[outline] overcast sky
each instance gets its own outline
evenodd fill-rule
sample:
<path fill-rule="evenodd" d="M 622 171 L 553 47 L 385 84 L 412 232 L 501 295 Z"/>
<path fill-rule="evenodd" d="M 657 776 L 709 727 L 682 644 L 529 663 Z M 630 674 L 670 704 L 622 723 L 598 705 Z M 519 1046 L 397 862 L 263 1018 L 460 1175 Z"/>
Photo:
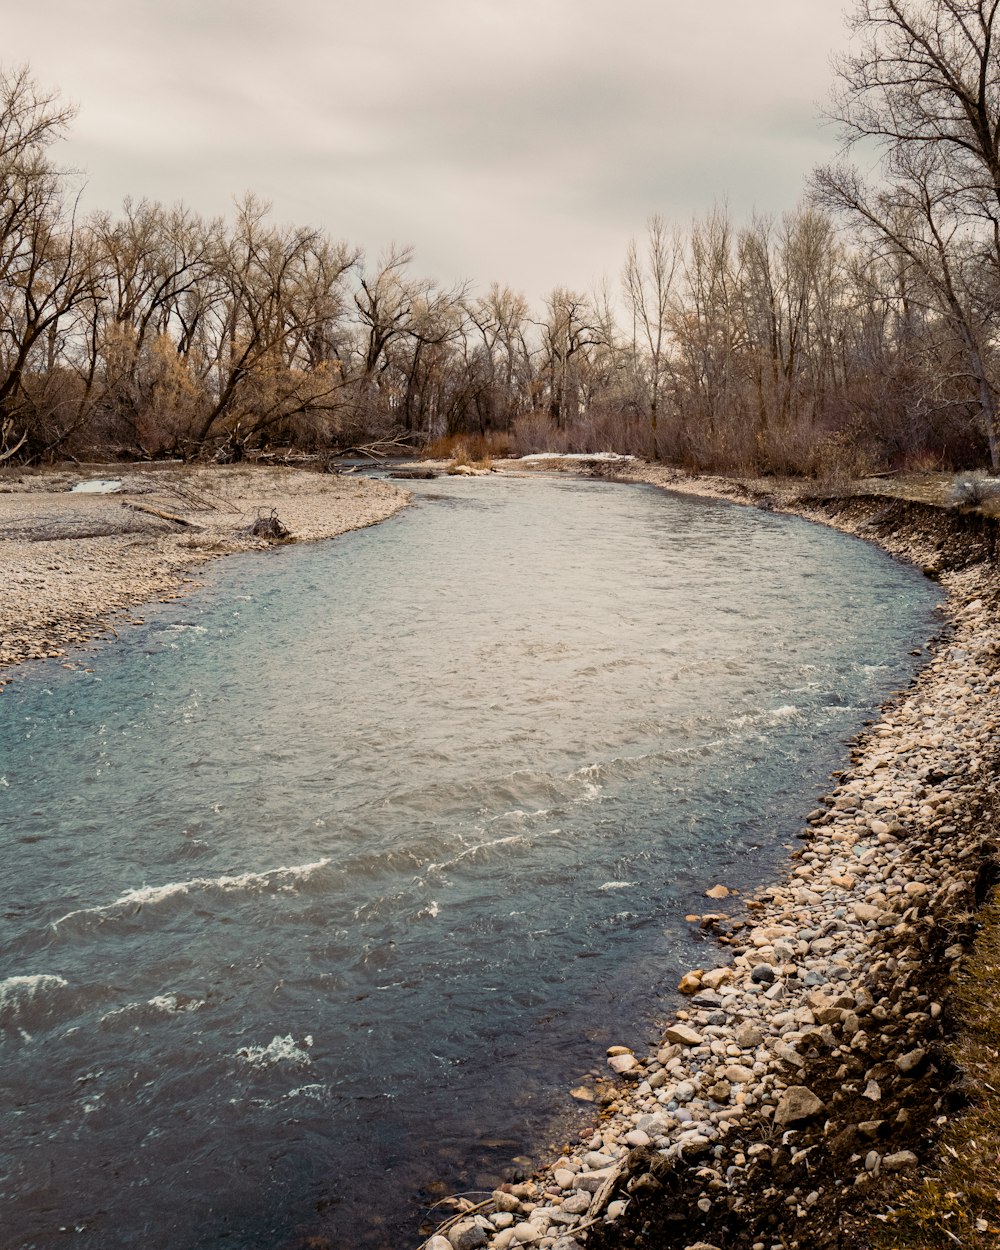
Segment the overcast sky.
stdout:
<path fill-rule="evenodd" d="M 836 138 L 819 116 L 831 82 L 831 55 L 846 45 L 845 0 L 318 0 L 87 0 L 36 0 L 5 7 L 1 58 L 6 66 L 28 63 L 43 86 L 57 87 L 80 111 L 60 158 L 87 172 L 86 206 L 115 209 L 125 195 L 185 202 L 207 216 L 227 211 L 237 193 L 252 189 L 271 202 L 280 221 L 316 225 L 375 254 L 391 240 L 416 246 L 416 271 L 441 281 L 507 282 L 534 300 L 557 284 L 587 291 L 605 273 L 617 282 L 628 240 L 655 210 L 681 225 L 725 199 L 736 218 L 794 207 L 810 168 L 834 155 Z"/>

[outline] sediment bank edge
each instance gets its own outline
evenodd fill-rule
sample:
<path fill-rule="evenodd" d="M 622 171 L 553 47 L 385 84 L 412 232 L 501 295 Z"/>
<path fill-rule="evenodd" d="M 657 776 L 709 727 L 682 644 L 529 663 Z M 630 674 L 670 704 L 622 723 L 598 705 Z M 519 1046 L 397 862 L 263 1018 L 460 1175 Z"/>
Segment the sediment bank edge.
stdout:
<path fill-rule="evenodd" d="M 943 583 L 947 619 L 929 662 L 908 690 L 890 699 L 876 724 L 856 739 L 850 766 L 809 821 L 783 880 L 750 900 L 732 921 L 708 921 L 718 937 L 717 964 L 684 978 L 690 995 L 653 1055 L 612 1054 L 600 1120 L 581 1142 L 524 1183 L 504 1186 L 474 1210 L 458 1214 L 423 1244 L 426 1250 L 578 1249 L 749 1250 L 865 1246 L 875 1218 L 891 1221 L 893 1201 L 933 1158 L 934 1135 L 947 1118 L 955 1073 L 945 1044 L 949 1034 L 948 984 L 961 969 L 997 852 L 989 828 L 999 808 L 995 778 L 1000 732 L 1000 582 L 996 567 L 998 523 L 990 518 L 882 496 L 776 499 L 723 479 L 698 479 L 653 466 L 595 469 L 600 476 L 763 507 L 811 519 L 873 542 Z"/>

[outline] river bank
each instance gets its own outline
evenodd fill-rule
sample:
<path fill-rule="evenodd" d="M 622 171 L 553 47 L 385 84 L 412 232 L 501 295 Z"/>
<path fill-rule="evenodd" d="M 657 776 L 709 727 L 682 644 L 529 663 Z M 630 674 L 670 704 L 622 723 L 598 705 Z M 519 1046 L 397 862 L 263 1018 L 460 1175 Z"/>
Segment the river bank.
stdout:
<path fill-rule="evenodd" d="M 473 1246 L 611 1250 L 656 1246 L 660 1250 L 788 1250 L 797 1247 L 947 1244 L 956 1240 L 946 1221 L 957 1213 L 965 1245 L 995 1245 L 995 1200 L 980 1211 L 961 1189 L 963 1175 L 973 1182 L 979 1163 L 974 1139 L 966 1160 L 952 1144 L 958 1192 L 945 1185 L 935 1142 L 952 1128 L 962 1102 L 976 1095 L 969 1075 L 962 1091 L 949 1045 L 958 1028 L 954 993 L 995 868 L 996 769 L 1000 706 L 1000 585 L 996 570 L 996 524 L 992 519 L 883 496 L 781 497 L 722 479 L 696 479 L 658 466 L 596 466 L 592 472 L 794 513 L 869 539 L 943 583 L 949 622 L 916 682 L 887 705 L 878 723 L 856 740 L 849 768 L 810 818 L 785 879 L 755 898 L 715 902 L 695 922 L 717 935 L 716 957 L 682 979 L 688 1003 L 665 1028 L 661 1047 L 645 1056 L 612 1046 L 600 1120 L 533 1180 L 501 1189 L 476 1209 L 461 1213 L 426 1243 L 426 1250 L 472 1250 Z"/>
<path fill-rule="evenodd" d="M 28 472 L 7 469 L 0 473 L 0 688 L 5 684 L 4 669 L 30 659 L 55 658 L 113 628 L 124 613 L 151 601 L 175 597 L 193 584 L 192 570 L 206 561 L 235 552 L 267 548 L 275 539 L 253 534 L 254 521 L 275 515 L 294 541 L 328 538 L 382 521 L 406 504 L 409 495 L 389 483 L 282 469 L 231 467 L 131 466 Z M 73 486 L 99 478 L 119 482 L 113 493 L 79 493 Z"/>

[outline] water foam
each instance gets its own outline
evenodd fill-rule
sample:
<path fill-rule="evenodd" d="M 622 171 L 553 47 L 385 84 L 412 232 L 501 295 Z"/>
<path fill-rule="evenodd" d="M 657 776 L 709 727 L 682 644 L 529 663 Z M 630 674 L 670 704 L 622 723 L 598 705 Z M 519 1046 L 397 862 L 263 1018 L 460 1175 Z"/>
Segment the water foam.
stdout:
<path fill-rule="evenodd" d="M 330 1089 L 328 1085 L 320 1083 L 310 1083 L 290 1090 L 284 1097 L 288 1100 L 303 1097 L 317 1101 L 324 1101 L 330 1095 Z"/>
<path fill-rule="evenodd" d="M 633 881 L 623 881 L 613 880 L 602 884 L 598 887 L 600 891 L 609 891 L 626 889 L 635 887 L 640 883 Z"/>
<path fill-rule="evenodd" d="M 263 872 L 254 872 L 210 878 L 202 877 L 156 886 L 144 886 L 126 891 L 111 903 L 71 911 L 52 923 L 54 928 L 76 917 L 111 917 L 131 909 L 152 906 L 199 891 L 219 891 L 225 893 L 253 893 L 271 890 L 294 891 L 298 885 L 329 864 L 329 857 L 307 864 L 281 867 Z"/>
<path fill-rule="evenodd" d="M 243 1047 L 236 1052 L 236 1056 L 252 1066 L 263 1068 L 274 1066 L 281 1063 L 286 1063 L 301 1067 L 311 1065 L 312 1061 L 304 1047 L 311 1047 L 314 1039 L 310 1036 L 305 1036 L 302 1047 L 298 1046 L 290 1033 L 283 1037 L 276 1035 L 266 1047 L 258 1046 Z"/>
<path fill-rule="evenodd" d="M 541 808 L 531 811 L 515 808 L 489 817 L 487 823 L 492 824 L 507 820 L 525 821 L 549 815 L 552 809 L 546 808 Z"/>
<path fill-rule="evenodd" d="M 204 1005 L 204 1000 L 197 999 L 179 1000 L 176 994 L 153 996 L 147 1001 L 147 1005 L 159 1011 L 169 1014 L 175 1014 L 195 1011 Z"/>
<path fill-rule="evenodd" d="M 444 861 L 426 864 L 426 873 L 439 872 L 452 867 L 469 858 L 475 862 L 480 855 L 495 848 L 508 845 L 519 846 L 531 846 L 528 838 L 520 834 L 514 834 L 473 844 L 466 847 L 454 857 Z"/>
<path fill-rule="evenodd" d="M 601 795 L 604 787 L 592 779 L 604 777 L 605 767 L 600 761 L 584 766 L 564 776 L 564 781 L 583 782 L 583 794 L 576 798 L 576 802 L 585 804 L 595 802 Z"/>
<path fill-rule="evenodd" d="M 56 990 L 68 987 L 68 983 L 63 977 L 53 974 L 14 975 L 0 982 L 0 1023 L 16 1020 L 26 1008 L 34 1004 L 42 997 Z"/>
<path fill-rule="evenodd" d="M 102 1016 L 100 1021 L 102 1025 L 124 1020 L 149 1010 L 168 1015 L 182 1014 L 195 1011 L 206 1005 L 204 1000 L 170 993 L 152 997 L 144 1002 L 135 1001 L 113 1009 Z"/>

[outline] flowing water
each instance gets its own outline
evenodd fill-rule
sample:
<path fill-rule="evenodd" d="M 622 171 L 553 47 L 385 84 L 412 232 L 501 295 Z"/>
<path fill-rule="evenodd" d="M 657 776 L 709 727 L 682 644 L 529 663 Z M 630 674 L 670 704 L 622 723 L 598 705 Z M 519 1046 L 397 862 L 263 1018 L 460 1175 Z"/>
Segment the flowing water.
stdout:
<path fill-rule="evenodd" d="M 106 1250 L 276 1250 L 324 1237 L 335 1247 L 413 1246 L 424 1206 L 442 1192 L 490 1187 L 558 1121 L 578 1129 L 566 1090 L 601 1064 L 607 1043 L 642 1044 L 684 966 L 710 957 L 683 919 L 716 881 L 745 888 L 766 880 L 864 716 L 913 672 L 909 651 L 933 633 L 933 587 L 865 544 L 798 521 L 638 488 L 565 479 L 414 482 L 415 505 L 382 526 L 325 543 L 230 559 L 208 571 L 204 588 L 86 656 L 75 671 L 50 663 L 24 670 L 0 701 L 0 821 L 5 859 L 0 954 L 0 1238 L 4 1250 L 77 1246 Z"/>

